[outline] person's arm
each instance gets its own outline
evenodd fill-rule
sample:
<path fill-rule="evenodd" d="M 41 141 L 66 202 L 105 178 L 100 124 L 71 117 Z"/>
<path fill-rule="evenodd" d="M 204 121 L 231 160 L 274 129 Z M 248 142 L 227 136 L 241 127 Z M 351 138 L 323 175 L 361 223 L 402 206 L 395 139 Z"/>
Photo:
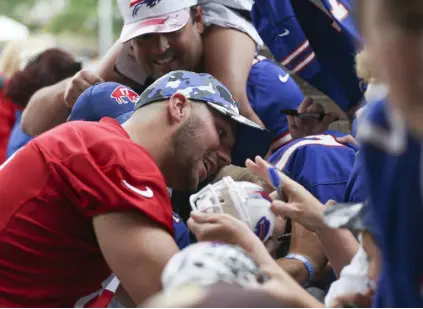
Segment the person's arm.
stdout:
<path fill-rule="evenodd" d="M 148 297 L 161 290 L 161 282 L 160 280 L 162 271 L 169 259 L 179 251 L 171 235 L 163 228 L 158 224 L 149 219 L 144 214 L 133 212 L 116 212 L 95 216 L 93 219 L 93 224 L 100 248 L 109 266 L 119 279 L 122 285 L 132 299 L 135 304 L 139 304 L 144 301 Z"/>
<path fill-rule="evenodd" d="M 304 265 L 301 261 L 293 259 L 285 259 L 281 258 L 276 261 L 280 267 L 286 271 L 289 274 L 299 283 L 303 283 L 308 281 L 308 272 Z"/>
<path fill-rule="evenodd" d="M 333 269 L 338 277 L 339 277 L 342 270 L 345 266 L 350 264 L 352 259 L 357 252 L 359 248 L 359 244 L 352 234 L 349 230 L 323 228 L 317 232 L 322 244 L 326 255 L 330 262 Z"/>
<path fill-rule="evenodd" d="M 66 121 L 70 113 L 72 107 L 79 95 L 86 89 L 97 82 L 104 81 L 119 81 L 119 75 L 113 70 L 114 64 L 121 48 L 121 43 L 117 42 L 101 61 L 97 68 L 94 72 L 83 70 L 78 73 L 72 78 L 66 79 L 54 85 L 40 89 L 32 96 L 23 113 L 21 126 L 24 132 L 32 136 L 38 135 Z"/>
<path fill-rule="evenodd" d="M 71 82 L 71 77 L 51 86 L 42 88 L 33 95 L 23 113 L 21 125 L 24 132 L 31 136 L 36 136 L 66 121 L 71 109 L 64 104 L 64 93 L 68 84 Z"/>
<path fill-rule="evenodd" d="M 280 171 L 278 171 L 281 181 L 283 193 L 286 201 L 274 200 L 271 207 L 273 212 L 279 216 L 285 216 L 300 224 L 309 230 L 317 233 L 324 248 L 326 255 L 338 275 L 343 267 L 349 264 L 352 258 L 358 250 L 358 243 L 350 232 L 337 229 L 331 229 L 326 226 L 323 217 L 324 208 L 336 202 L 330 201 L 325 206 L 318 201 L 315 197 L 302 186 L 291 179 Z M 261 158 L 256 158 L 255 162 L 248 160 L 247 164 L 247 168 L 258 175 L 269 184 L 271 184 L 268 171 L 273 166 Z"/>
<path fill-rule="evenodd" d="M 255 43 L 248 35 L 240 31 L 234 29 L 224 28 L 216 26 L 209 27 L 204 35 L 204 53 L 205 71 L 215 77 L 227 86 L 239 104 L 240 114 L 261 125 L 263 124 L 250 105 L 247 95 L 247 82 L 256 50 Z"/>
<path fill-rule="evenodd" d="M 269 275 L 270 280 L 256 288 L 266 292 L 278 299 L 287 307 L 322 307 L 322 305 L 301 287 L 286 269 L 279 266 L 271 256 L 262 242 L 246 224 L 228 214 L 207 214 L 196 211 L 193 211 L 190 218 L 187 222 L 190 229 L 199 241 L 220 241 L 232 244 L 238 245 L 245 250 L 256 261 L 263 273 Z M 300 272 L 302 266 L 296 261 L 287 261 L 285 267 L 293 273 Z"/>

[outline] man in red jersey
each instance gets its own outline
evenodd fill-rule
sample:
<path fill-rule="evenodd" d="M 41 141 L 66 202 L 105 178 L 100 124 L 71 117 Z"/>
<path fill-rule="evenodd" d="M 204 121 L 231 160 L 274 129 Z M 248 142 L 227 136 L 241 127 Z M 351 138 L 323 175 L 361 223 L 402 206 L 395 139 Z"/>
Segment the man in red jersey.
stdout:
<path fill-rule="evenodd" d="M 259 143 L 267 138 L 267 132 L 256 124 L 239 115 L 237 105 L 227 88 L 210 75 L 181 71 L 176 71 L 163 76 L 143 92 L 135 106 L 135 112 L 119 116 L 119 121 L 126 121 L 122 126 L 116 119 L 104 118 L 98 123 L 75 121 L 64 124 L 36 138 L 20 150 L 0 167 L 0 307 L 72 307 L 80 297 L 98 290 L 102 281 L 114 272 L 135 304 L 139 304 L 147 297 L 160 290 L 160 274 L 167 261 L 178 249 L 173 239 L 172 210 L 166 186 L 184 190 L 196 188 L 199 182 L 207 178 L 210 167 L 220 160 L 229 165 L 231 151 L 237 152 L 255 142 Z M 127 92 L 122 92 L 122 100 L 116 101 L 116 84 L 105 83 L 92 86 L 82 94 L 81 100 L 115 100 L 117 104 L 124 104 Z"/>

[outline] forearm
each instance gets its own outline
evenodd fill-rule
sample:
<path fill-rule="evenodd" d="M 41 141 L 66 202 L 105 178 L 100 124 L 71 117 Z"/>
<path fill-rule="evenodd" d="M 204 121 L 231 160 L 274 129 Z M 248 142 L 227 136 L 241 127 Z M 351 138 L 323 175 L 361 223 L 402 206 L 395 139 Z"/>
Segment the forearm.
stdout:
<path fill-rule="evenodd" d="M 249 240 L 248 245 L 242 245 L 240 242 L 240 246 L 249 253 L 249 254 L 262 268 L 265 267 L 272 267 L 276 266 L 276 262 L 275 261 L 266 248 L 263 242 L 257 237 L 252 233 L 251 232 L 250 242 Z"/>
<path fill-rule="evenodd" d="M 48 87 L 42 88 L 33 95 L 23 113 L 22 120 L 22 128 L 24 132 L 32 136 L 38 135 L 66 121 L 67 118 L 70 113 L 70 109 L 65 105 L 64 96 L 66 85 L 70 82 L 70 78 Z"/>
<path fill-rule="evenodd" d="M 349 230 L 335 229 L 324 228 L 316 232 L 319 236 L 324 249 L 325 253 L 331 264 L 338 278 L 343 268 L 350 263 L 353 257 L 358 250 L 359 244 L 353 235 Z"/>
<path fill-rule="evenodd" d="M 291 259 L 286 259 L 282 258 L 277 260 L 278 265 L 282 268 L 295 279 L 298 283 L 303 284 L 301 283 L 307 282 L 308 278 L 308 272 L 306 268 L 302 262 L 297 260 Z"/>
<path fill-rule="evenodd" d="M 255 42 L 246 34 L 240 31 L 233 29 L 223 28 L 216 26 L 211 26 L 206 32 L 204 38 L 204 55 L 205 71 L 214 76 L 229 88 L 231 92 L 236 99 L 239 105 L 240 113 L 246 117 L 259 124 L 263 125 L 261 120 L 256 114 L 250 105 L 247 94 L 247 82 L 256 50 Z"/>

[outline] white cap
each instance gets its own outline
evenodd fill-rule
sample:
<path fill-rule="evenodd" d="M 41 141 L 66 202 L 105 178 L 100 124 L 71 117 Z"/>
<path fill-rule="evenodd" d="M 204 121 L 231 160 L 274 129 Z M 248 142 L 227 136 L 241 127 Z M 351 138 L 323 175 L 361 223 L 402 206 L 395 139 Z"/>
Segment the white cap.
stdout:
<path fill-rule="evenodd" d="M 198 0 L 118 0 L 118 4 L 120 12 L 124 20 L 124 25 L 121 33 L 120 40 L 123 43 L 128 41 L 138 36 L 150 33 L 166 33 L 176 31 L 184 27 L 187 23 L 190 17 L 189 8 L 198 4 Z"/>

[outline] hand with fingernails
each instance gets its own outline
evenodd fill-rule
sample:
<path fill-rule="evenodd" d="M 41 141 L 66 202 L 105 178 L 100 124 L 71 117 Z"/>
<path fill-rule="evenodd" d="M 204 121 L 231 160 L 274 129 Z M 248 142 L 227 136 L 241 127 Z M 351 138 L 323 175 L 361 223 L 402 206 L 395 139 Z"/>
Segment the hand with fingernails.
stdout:
<path fill-rule="evenodd" d="M 251 160 L 247 160 L 246 165 L 249 170 L 260 177 L 276 190 L 279 194 L 278 195 L 283 195 L 283 200 L 274 200 L 271 206 L 272 211 L 278 216 L 288 217 L 312 231 L 317 232 L 318 230 L 326 227 L 323 217 L 324 206 L 309 192 L 301 185 L 294 181 L 260 157 L 259 156 L 255 158 L 255 163 Z M 278 187 L 275 186 L 275 174 L 279 179 Z M 272 193 L 271 197 L 275 197 L 276 195 Z M 335 203 L 332 201 L 327 202 L 330 204 Z"/>
<path fill-rule="evenodd" d="M 299 117 L 293 116 L 287 116 L 289 130 L 291 134 L 294 139 L 300 138 L 311 135 L 320 134 L 328 130 L 330 124 L 335 121 L 339 120 L 339 116 L 335 113 L 332 112 L 324 114 L 326 115 L 321 120 L 317 119 L 303 119 Z M 320 103 L 314 102 L 312 98 L 307 97 L 300 105 L 298 109 L 298 113 L 324 113 L 324 108 Z"/>

